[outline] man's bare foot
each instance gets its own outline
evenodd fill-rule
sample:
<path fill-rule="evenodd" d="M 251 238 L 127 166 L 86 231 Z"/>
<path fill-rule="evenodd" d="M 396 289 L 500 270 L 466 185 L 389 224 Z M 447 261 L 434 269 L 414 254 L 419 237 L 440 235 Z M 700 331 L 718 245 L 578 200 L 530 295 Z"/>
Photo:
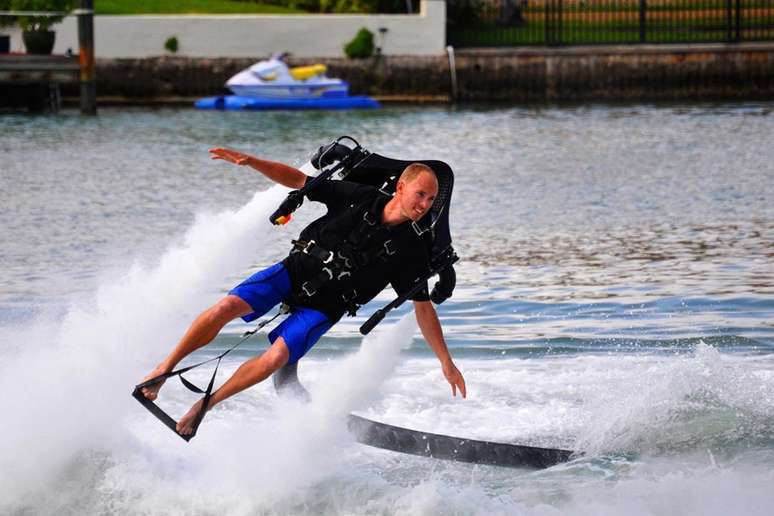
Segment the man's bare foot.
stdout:
<path fill-rule="evenodd" d="M 181 417 L 176 427 L 177 432 L 182 435 L 189 435 L 193 433 L 193 426 L 202 408 L 204 399 L 202 398 L 193 405 L 185 415 Z"/>
<path fill-rule="evenodd" d="M 155 384 L 141 389 L 141 393 L 148 399 L 152 401 L 156 399 L 159 391 L 166 380 L 162 380 Z M 143 383 L 169 371 L 160 366 L 157 366 L 154 370 L 143 379 L 141 383 Z"/>

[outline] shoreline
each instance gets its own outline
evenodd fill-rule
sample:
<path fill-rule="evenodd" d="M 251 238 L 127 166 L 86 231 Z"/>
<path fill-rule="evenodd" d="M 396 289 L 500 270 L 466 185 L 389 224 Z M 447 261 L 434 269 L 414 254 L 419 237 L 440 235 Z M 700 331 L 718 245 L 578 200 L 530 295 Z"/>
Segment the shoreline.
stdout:
<path fill-rule="evenodd" d="M 108 107 L 119 107 L 123 106 L 138 107 L 187 107 L 194 108 L 194 102 L 203 97 L 193 96 L 162 96 L 146 98 L 141 98 L 118 96 L 97 96 L 99 106 Z M 374 95 L 374 99 L 385 105 L 448 105 L 452 103 L 451 97 L 447 95 L 424 96 L 420 95 Z M 62 99 L 62 107 L 77 107 L 79 103 L 79 97 L 66 94 Z"/>
<path fill-rule="evenodd" d="M 301 66 L 322 62 L 328 66 L 328 76 L 338 77 L 350 83 L 350 92 L 354 95 L 368 95 L 386 103 L 446 103 L 454 101 L 501 101 L 531 103 L 550 101 L 665 100 L 774 99 L 774 43 L 742 43 L 730 44 L 605 46 L 554 48 L 521 47 L 488 49 L 464 49 L 455 52 L 456 98 L 453 98 L 451 71 L 448 56 L 382 56 L 359 60 L 339 59 L 289 59 L 289 66 Z M 228 78 L 263 58 L 189 58 L 162 56 L 142 59 L 97 59 L 96 68 L 97 90 L 100 103 L 181 103 L 180 99 L 192 99 L 229 93 L 223 86 Z M 72 86 L 64 88 L 65 96 L 72 96 L 75 92 Z"/>

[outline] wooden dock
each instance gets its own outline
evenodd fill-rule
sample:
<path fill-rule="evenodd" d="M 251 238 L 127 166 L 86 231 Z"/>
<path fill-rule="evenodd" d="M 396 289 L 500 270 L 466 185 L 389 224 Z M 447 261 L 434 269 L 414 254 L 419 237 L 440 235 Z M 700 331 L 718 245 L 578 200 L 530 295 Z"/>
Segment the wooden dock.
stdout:
<path fill-rule="evenodd" d="M 50 55 L 46 56 L 23 54 L 0 54 L 0 109 L 25 109 L 31 112 L 57 112 L 61 104 L 59 89 L 59 84 L 76 84 L 80 82 L 80 67 L 77 57 L 59 56 Z"/>
<path fill-rule="evenodd" d="M 93 0 L 78 0 L 79 8 L 69 13 L 78 17 L 79 54 L 75 56 L 20 54 L 0 54 L 0 109 L 14 109 L 25 108 L 31 112 L 48 111 L 57 112 L 61 104 L 60 84 L 76 83 L 80 85 L 80 106 L 82 114 L 95 115 L 97 111 L 94 72 L 94 57 Z"/>
<path fill-rule="evenodd" d="M 70 57 L 62 55 L 49 55 L 45 56 L 26 54 L 0 54 L 0 84 L 27 84 L 45 82 L 70 83 L 80 83 L 80 67 L 77 56 Z"/>

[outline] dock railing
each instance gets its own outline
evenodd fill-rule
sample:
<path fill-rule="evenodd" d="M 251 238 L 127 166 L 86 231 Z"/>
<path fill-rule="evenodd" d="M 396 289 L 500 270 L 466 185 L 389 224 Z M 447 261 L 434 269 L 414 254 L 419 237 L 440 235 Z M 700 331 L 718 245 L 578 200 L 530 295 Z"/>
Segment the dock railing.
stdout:
<path fill-rule="evenodd" d="M 774 1 L 770 0 L 447 0 L 447 37 L 449 44 L 459 47 L 542 45 L 556 46 L 563 45 L 688 43 L 706 43 L 774 40 Z"/>

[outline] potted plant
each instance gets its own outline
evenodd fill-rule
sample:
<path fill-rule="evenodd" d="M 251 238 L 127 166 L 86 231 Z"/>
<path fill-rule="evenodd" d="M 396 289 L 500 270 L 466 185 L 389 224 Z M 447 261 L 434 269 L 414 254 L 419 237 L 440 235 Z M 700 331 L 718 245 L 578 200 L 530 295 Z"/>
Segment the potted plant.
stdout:
<path fill-rule="evenodd" d="M 55 32 L 50 30 L 51 26 L 59 22 L 64 18 L 65 14 L 74 8 L 76 0 L 11 0 L 11 6 L 13 11 L 42 12 L 48 12 L 63 13 L 56 15 L 28 16 L 18 16 L 18 22 L 22 32 L 22 38 L 28 53 L 35 54 L 50 54 L 53 50 L 55 39 Z"/>

